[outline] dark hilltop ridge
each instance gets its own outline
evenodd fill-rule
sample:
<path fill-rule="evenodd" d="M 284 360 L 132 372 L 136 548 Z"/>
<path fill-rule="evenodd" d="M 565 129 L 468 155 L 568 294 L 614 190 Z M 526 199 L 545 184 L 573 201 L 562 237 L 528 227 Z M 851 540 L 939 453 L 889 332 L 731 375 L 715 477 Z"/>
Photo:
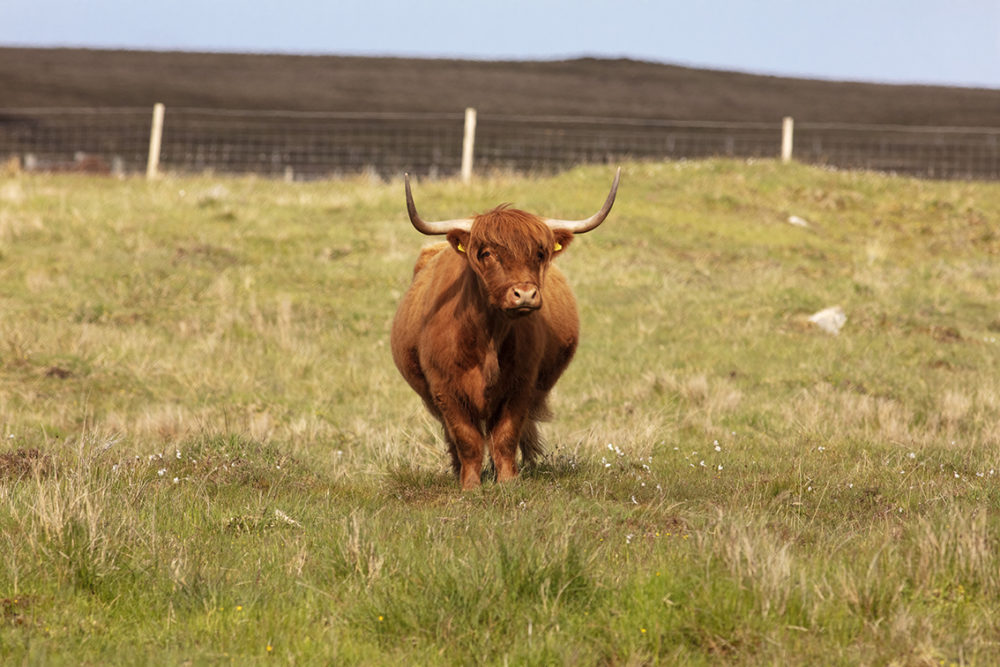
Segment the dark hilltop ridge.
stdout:
<path fill-rule="evenodd" d="M 396 58 L 64 49 L 0 48 L 0 107 L 140 107 L 163 101 L 168 106 L 226 109 L 385 112 L 458 112 L 471 105 L 482 114 L 620 117 L 674 120 L 775 122 L 786 114 L 803 121 L 978 127 L 1000 127 L 1000 90 L 822 81 L 699 69 L 632 60 L 584 58 L 554 61 L 488 61 Z"/>

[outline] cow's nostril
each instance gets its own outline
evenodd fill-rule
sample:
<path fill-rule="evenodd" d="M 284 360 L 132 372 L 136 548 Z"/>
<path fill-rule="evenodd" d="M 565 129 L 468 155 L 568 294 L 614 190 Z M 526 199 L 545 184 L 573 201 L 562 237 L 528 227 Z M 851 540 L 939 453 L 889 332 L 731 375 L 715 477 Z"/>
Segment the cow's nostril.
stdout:
<path fill-rule="evenodd" d="M 534 309 L 539 306 L 540 296 L 537 286 L 529 284 L 521 284 L 511 287 L 508 293 L 509 303 L 508 307 L 515 308 L 527 308 Z"/>

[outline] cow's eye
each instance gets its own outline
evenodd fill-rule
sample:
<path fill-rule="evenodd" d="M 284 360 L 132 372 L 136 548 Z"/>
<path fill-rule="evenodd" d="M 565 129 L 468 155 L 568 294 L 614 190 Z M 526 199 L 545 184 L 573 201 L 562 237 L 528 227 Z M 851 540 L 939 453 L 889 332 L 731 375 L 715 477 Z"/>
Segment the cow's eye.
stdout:
<path fill-rule="evenodd" d="M 544 262 L 546 258 L 546 254 L 543 250 L 539 250 L 537 253 L 537 258 L 540 262 Z"/>
<path fill-rule="evenodd" d="M 486 249 L 482 249 L 478 252 L 478 256 L 477 254 L 479 260 L 483 260 L 491 256 L 491 252 Z"/>

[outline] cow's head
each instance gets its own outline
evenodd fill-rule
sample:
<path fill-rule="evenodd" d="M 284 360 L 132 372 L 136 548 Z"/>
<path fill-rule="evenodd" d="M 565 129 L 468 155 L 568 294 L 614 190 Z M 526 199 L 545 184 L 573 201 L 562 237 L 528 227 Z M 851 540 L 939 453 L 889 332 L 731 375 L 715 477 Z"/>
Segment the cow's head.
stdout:
<path fill-rule="evenodd" d="M 453 249 L 464 257 L 472 271 L 476 274 L 491 304 L 513 318 L 527 315 L 541 308 L 542 292 L 546 271 L 552 259 L 569 245 L 574 235 L 592 230 L 602 223 L 610 211 L 615 199 L 620 177 L 620 167 L 616 174 L 610 191 L 601 209 L 591 217 L 574 221 L 546 218 L 505 206 L 501 206 L 487 213 L 468 218 L 433 222 L 424 221 L 418 214 L 413 200 L 408 173 L 405 178 L 407 208 L 411 222 L 418 231 L 430 235 L 445 235 Z"/>

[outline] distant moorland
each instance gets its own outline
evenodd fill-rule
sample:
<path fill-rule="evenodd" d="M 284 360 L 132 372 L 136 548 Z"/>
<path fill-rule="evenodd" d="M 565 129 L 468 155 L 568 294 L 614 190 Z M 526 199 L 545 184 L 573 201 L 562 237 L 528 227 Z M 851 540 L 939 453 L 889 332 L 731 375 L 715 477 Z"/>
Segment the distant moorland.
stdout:
<path fill-rule="evenodd" d="M 147 106 L 159 101 L 171 106 L 239 109 L 454 112 L 470 105 L 482 113 L 636 117 L 674 120 L 773 121 L 787 114 L 806 121 L 953 126 L 1000 126 L 1000 90 L 819 81 L 697 69 L 624 59 L 610 60 L 586 58 L 558 61 L 479 61 L 355 57 L 53 49 L 0 48 L 0 87 L 3 107 Z"/>

